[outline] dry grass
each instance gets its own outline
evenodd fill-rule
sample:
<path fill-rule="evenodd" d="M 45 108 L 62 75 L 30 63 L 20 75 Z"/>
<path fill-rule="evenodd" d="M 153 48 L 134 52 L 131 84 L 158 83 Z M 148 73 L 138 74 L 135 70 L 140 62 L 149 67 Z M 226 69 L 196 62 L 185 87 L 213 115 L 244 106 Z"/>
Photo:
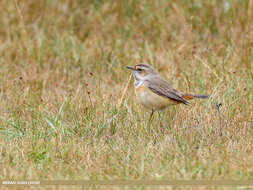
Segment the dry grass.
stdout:
<path fill-rule="evenodd" d="M 0 5 L 0 89 L 0 137 L 0 179 L 162 179 L 253 179 L 253 66 L 253 1 L 222 0 L 161 1 L 103 1 L 99 0 L 81 1 L 35 1 L 1 0 Z M 125 69 L 125 65 L 131 65 L 145 61 L 154 66 L 174 87 L 186 92 L 210 94 L 210 100 L 193 100 L 190 106 L 182 105 L 170 108 L 162 114 L 162 129 L 158 114 L 155 114 L 150 131 L 147 126 L 149 112 L 136 103 L 130 73 Z M 219 121 L 215 102 L 222 102 L 221 111 L 223 136 L 219 137 L 218 129 Z"/>

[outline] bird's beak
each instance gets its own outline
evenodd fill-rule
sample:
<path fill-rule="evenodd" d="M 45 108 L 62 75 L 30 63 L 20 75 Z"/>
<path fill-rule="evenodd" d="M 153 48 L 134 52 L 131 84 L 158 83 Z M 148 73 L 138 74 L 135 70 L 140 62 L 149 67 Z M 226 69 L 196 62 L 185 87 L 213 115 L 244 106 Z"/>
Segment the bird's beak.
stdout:
<path fill-rule="evenodd" d="M 130 66 L 126 66 L 126 68 L 131 70 L 135 70 L 135 68 Z"/>

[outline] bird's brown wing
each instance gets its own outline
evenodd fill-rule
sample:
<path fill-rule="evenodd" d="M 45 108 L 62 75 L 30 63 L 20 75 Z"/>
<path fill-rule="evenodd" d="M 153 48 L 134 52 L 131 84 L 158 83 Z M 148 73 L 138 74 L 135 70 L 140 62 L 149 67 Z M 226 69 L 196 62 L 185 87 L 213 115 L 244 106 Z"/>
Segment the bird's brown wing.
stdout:
<path fill-rule="evenodd" d="M 161 96 L 169 98 L 173 100 L 187 105 L 188 103 L 177 90 L 173 88 L 164 80 L 158 76 L 154 76 L 150 79 L 146 79 L 145 81 L 146 81 L 145 83 L 150 90 L 155 93 Z"/>

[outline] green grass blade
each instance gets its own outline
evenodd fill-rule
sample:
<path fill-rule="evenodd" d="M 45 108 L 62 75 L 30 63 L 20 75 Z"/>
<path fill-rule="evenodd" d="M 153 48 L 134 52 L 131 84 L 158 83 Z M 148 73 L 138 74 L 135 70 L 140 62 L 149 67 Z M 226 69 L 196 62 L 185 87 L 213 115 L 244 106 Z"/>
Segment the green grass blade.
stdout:
<path fill-rule="evenodd" d="M 44 119 L 51 128 L 52 128 L 54 132 L 57 132 L 57 130 L 51 119 L 46 116 L 43 117 Z"/>
<path fill-rule="evenodd" d="M 16 124 L 6 119 L 2 118 L 3 122 L 4 121 L 11 126 L 17 130 L 23 133 L 23 130 Z"/>
<path fill-rule="evenodd" d="M 58 126 L 60 117 L 63 110 L 63 108 L 66 102 L 66 100 L 64 100 L 59 109 L 57 115 L 55 119 L 56 126 Z"/>

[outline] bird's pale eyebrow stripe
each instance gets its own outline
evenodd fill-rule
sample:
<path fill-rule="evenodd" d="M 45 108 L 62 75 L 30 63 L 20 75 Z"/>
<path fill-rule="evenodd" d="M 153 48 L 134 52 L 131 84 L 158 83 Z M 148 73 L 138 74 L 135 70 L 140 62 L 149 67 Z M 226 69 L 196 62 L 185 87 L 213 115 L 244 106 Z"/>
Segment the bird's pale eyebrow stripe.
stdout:
<path fill-rule="evenodd" d="M 139 64 L 135 66 L 139 67 L 137 66 L 141 67 L 150 68 L 150 67 L 144 64 Z"/>

